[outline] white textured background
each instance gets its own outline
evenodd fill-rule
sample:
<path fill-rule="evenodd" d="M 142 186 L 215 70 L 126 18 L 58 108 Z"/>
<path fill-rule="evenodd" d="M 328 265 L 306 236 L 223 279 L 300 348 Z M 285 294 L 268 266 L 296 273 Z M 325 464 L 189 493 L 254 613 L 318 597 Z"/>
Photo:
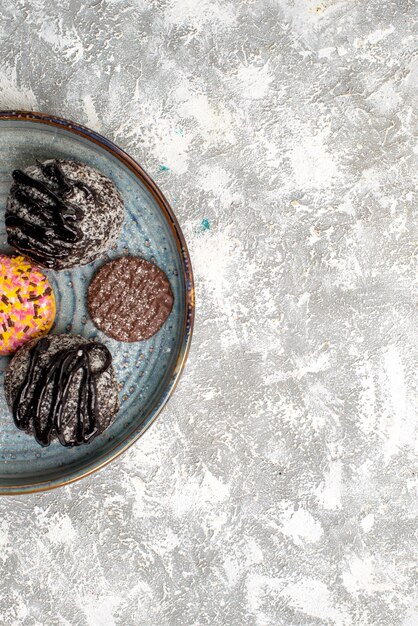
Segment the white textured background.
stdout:
<path fill-rule="evenodd" d="M 418 625 L 417 568 L 417 263 L 417 4 L 411 0 L 74 0 L 2 0 L 0 20 L 0 108 L 30 108 L 72 118 L 107 135 L 138 159 L 171 200 L 189 243 L 196 276 L 198 306 L 194 342 L 186 372 L 172 401 L 146 436 L 118 462 L 76 485 L 47 494 L 0 499 L 0 624 L 7 626 L 414 626 Z"/>

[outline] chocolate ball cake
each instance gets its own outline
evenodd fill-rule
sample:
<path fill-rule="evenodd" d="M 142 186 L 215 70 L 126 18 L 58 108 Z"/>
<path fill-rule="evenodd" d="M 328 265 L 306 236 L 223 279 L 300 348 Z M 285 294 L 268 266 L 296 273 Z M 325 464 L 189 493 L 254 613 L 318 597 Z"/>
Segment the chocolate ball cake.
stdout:
<path fill-rule="evenodd" d="M 113 422 L 119 408 L 118 385 L 112 366 L 112 357 L 107 348 L 102 344 L 91 341 L 76 335 L 50 335 L 29 342 L 18 351 L 11 361 L 5 376 L 5 391 L 7 403 L 11 409 L 16 426 L 28 434 L 33 436 L 40 445 L 47 446 L 56 439 L 64 446 L 71 447 L 87 443 L 105 430 Z"/>
<path fill-rule="evenodd" d="M 40 265 L 55 270 L 59 270 L 89 263 L 100 257 L 115 244 L 121 230 L 124 216 L 124 204 L 121 196 L 114 183 L 97 170 L 84 164 L 65 160 L 48 160 L 43 163 L 39 162 L 23 170 L 13 170 L 13 182 L 8 199 L 5 220 L 9 244 Z"/>

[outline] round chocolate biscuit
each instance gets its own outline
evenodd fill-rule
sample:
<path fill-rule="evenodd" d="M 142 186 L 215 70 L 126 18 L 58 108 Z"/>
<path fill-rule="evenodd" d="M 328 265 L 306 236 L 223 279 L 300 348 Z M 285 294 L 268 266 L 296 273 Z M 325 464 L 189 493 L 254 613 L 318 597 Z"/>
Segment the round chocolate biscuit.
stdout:
<path fill-rule="evenodd" d="M 96 169 L 85 164 L 61 159 L 39 162 L 22 170 L 13 170 L 13 182 L 8 199 L 5 219 L 8 243 L 41 266 L 56 270 L 60 270 L 90 263 L 101 256 L 116 243 L 124 218 L 124 201 L 113 182 Z"/>
<path fill-rule="evenodd" d="M 155 265 L 141 258 L 132 256 L 124 256 L 105 264 L 96 274 L 89 285 L 88 294 L 88 306 L 91 317 L 96 326 L 107 335 L 119 341 L 126 342 L 134 342 L 148 339 L 158 331 L 167 319 L 172 309 L 174 298 L 170 283 L 165 273 Z"/>
<path fill-rule="evenodd" d="M 118 384 L 112 365 L 112 358 L 106 346 L 77 335 L 60 334 L 43 337 L 26 343 L 13 357 L 6 372 L 5 379 L 5 395 L 16 426 L 27 434 L 34 436 L 39 445 L 46 446 L 57 439 L 65 447 L 70 447 L 88 443 L 107 428 L 114 420 L 119 408 Z"/>

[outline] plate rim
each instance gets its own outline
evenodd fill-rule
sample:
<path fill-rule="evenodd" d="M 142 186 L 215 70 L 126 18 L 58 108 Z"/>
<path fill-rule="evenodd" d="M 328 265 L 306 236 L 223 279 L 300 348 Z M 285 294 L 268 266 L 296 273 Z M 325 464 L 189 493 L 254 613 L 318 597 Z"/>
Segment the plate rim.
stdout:
<path fill-rule="evenodd" d="M 2 484 L 0 478 L 0 495 L 17 495 L 47 491 L 73 483 L 98 471 L 120 456 L 140 438 L 156 420 L 175 390 L 187 360 L 192 338 L 195 316 L 195 293 L 193 271 L 190 256 L 184 235 L 177 219 L 169 203 L 157 185 L 136 160 L 112 141 L 99 133 L 83 125 L 61 117 L 46 113 L 22 110 L 0 110 L 0 120 L 27 121 L 60 128 L 81 136 L 104 149 L 124 164 L 145 186 L 156 201 L 166 220 L 174 237 L 181 260 L 185 295 L 185 312 L 183 322 L 183 338 L 171 376 L 160 396 L 147 413 L 142 427 L 138 427 L 97 460 L 87 464 L 80 470 L 70 472 L 63 477 L 20 485 Z"/>

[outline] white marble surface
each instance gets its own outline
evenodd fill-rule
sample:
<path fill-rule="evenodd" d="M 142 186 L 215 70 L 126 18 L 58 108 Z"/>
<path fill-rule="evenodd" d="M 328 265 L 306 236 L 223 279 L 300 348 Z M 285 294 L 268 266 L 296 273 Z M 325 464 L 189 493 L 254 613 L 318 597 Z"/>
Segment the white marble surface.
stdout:
<path fill-rule="evenodd" d="M 29 108 L 73 118 L 109 136 L 137 158 L 171 200 L 190 245 L 196 275 L 198 308 L 194 341 L 187 369 L 172 401 L 146 436 L 118 462 L 73 486 L 45 494 L 0 499 L 0 623 L 9 626 L 416 626 L 418 622 L 417 571 L 417 245 L 417 4 L 408 0 L 107 0 L 69 1 L 3 0 L 0 27 L 0 108 Z"/>

